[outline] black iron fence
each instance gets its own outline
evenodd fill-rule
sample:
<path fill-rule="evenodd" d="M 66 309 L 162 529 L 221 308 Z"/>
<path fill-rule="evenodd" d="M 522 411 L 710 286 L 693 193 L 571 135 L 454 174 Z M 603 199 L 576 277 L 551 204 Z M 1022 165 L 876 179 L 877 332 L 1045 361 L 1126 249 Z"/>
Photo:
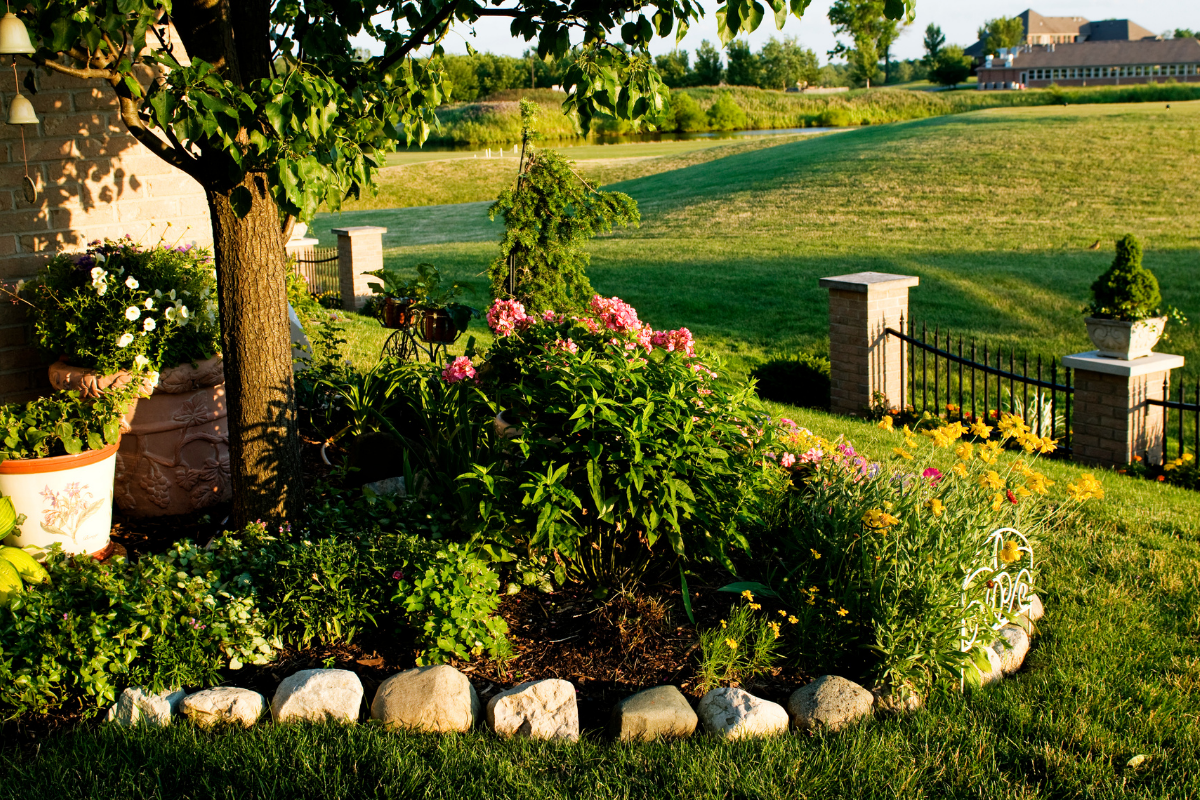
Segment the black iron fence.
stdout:
<path fill-rule="evenodd" d="M 1058 366 L 1057 359 L 1044 364 L 1040 354 L 1031 361 L 1027 353 L 1017 360 L 1014 347 L 1005 354 L 1002 348 L 953 336 L 935 326 L 931 340 L 926 322 L 917 327 L 902 317 L 898 329 L 886 328 L 886 335 L 908 345 L 906 357 L 901 360 L 899 407 L 967 423 L 978 419 L 993 422 L 1006 412 L 1022 417 L 1036 435 L 1053 437 L 1058 443 L 1057 454 L 1069 455 L 1071 451 L 1071 416 L 1073 391 L 1070 369 Z"/>
<path fill-rule="evenodd" d="M 1190 393 L 1195 402 L 1188 402 L 1186 398 L 1188 392 L 1184 381 L 1180 380 L 1173 400 L 1169 377 L 1163 381 L 1163 399 L 1148 399 L 1147 404 L 1163 407 L 1163 446 L 1162 463 L 1181 457 L 1186 453 L 1191 453 L 1193 458 L 1200 456 L 1200 378 L 1196 381 Z"/>
<path fill-rule="evenodd" d="M 294 254 L 296 271 L 305 279 L 312 294 L 319 297 L 332 295 L 340 293 L 340 281 L 338 259 L 338 249 L 334 247 L 315 247 L 299 250 Z"/>

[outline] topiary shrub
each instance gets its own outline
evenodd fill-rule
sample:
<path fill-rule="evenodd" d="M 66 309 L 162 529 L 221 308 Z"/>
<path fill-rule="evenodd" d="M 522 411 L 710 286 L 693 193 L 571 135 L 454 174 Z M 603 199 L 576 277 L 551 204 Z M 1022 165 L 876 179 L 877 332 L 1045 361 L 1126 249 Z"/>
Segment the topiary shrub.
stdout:
<path fill-rule="evenodd" d="M 1087 310 L 1092 316 L 1127 321 L 1136 321 L 1159 315 L 1158 307 L 1162 299 L 1157 280 L 1153 274 L 1142 266 L 1142 247 L 1140 241 L 1130 233 L 1116 242 L 1116 256 L 1111 267 L 1093 283 L 1091 288 L 1093 299 Z"/>
<path fill-rule="evenodd" d="M 749 375 L 756 381 L 756 390 L 761 398 L 791 405 L 828 410 L 830 400 L 830 363 L 827 358 L 806 353 L 800 353 L 794 356 L 774 358 L 754 368 Z"/>

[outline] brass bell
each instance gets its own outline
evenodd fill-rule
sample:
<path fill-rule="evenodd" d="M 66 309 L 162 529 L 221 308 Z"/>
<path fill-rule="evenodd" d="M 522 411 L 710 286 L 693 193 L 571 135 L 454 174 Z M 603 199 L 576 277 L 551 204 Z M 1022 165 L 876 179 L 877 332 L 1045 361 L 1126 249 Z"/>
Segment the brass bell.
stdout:
<path fill-rule="evenodd" d="M 0 55 L 31 54 L 36 51 L 32 44 L 27 30 L 22 22 L 10 11 L 0 18 Z"/>
<path fill-rule="evenodd" d="M 30 101 L 22 95 L 17 93 L 9 105 L 9 112 L 7 120 L 7 124 L 14 125 L 39 124 L 39 120 Z"/>

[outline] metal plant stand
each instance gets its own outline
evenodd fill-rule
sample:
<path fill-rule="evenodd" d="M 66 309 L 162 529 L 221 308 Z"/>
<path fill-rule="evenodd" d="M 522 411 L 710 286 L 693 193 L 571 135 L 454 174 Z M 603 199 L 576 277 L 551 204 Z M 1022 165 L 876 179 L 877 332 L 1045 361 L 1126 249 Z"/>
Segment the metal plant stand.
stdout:
<path fill-rule="evenodd" d="M 419 362 L 423 360 L 437 364 L 444 364 L 449 358 L 448 348 L 456 343 L 463 333 L 460 329 L 456 331 L 454 339 L 447 341 L 430 341 L 424 338 L 425 320 L 424 312 L 414 312 L 410 314 L 408 323 L 396 329 L 386 340 L 382 348 L 382 357 L 401 361 L 412 361 Z"/>

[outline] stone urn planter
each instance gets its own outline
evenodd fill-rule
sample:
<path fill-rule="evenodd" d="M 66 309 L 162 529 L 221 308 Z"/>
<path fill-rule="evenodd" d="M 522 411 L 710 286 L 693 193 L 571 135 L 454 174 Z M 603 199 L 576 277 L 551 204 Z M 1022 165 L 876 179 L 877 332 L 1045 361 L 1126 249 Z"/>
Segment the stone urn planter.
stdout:
<path fill-rule="evenodd" d="M 1131 360 L 1149 355 L 1163 334 L 1167 318 L 1163 316 L 1134 322 L 1090 317 L 1085 318 L 1088 335 L 1100 356 L 1118 359 Z"/>
<path fill-rule="evenodd" d="M 101 559 L 106 558 L 114 548 L 110 538 L 115 468 L 121 443 L 76 454 L 33 459 L 10 459 L 0 463 L 0 494 L 10 498 L 18 515 L 25 514 L 26 520 L 22 526 L 5 540 L 10 546 L 48 548 L 57 543 L 68 554 L 89 554 Z"/>
<path fill-rule="evenodd" d="M 138 399 L 127 414 L 115 467 L 115 502 L 123 513 L 136 517 L 188 514 L 231 499 L 231 491 L 222 357 L 218 356 L 207 360 L 163 370 L 151 395 Z M 126 383 L 132 378 L 127 372 L 109 376 L 58 362 L 50 366 L 50 379 L 55 388 L 83 391 L 84 396 L 97 396 L 110 386 Z"/>

